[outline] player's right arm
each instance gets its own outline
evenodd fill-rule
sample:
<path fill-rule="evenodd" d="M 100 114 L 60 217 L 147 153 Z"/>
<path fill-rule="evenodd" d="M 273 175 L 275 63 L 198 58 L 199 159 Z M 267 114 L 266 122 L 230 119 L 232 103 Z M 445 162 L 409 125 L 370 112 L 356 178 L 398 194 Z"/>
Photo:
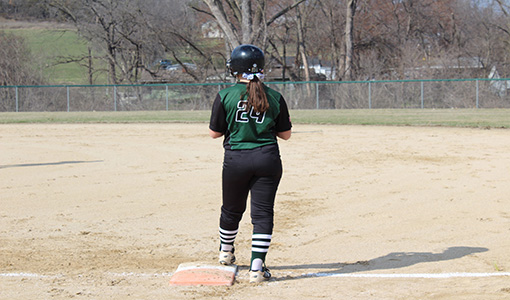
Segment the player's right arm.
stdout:
<path fill-rule="evenodd" d="M 281 97 L 280 95 L 280 112 L 276 120 L 276 124 L 275 128 L 276 132 L 276 136 L 284 140 L 286 140 L 290 139 L 292 132 L 291 127 L 292 129 L 292 125 L 287 105 L 285 100 L 282 95 Z"/>
<path fill-rule="evenodd" d="M 226 121 L 226 113 L 224 108 L 221 102 L 221 98 L 219 94 L 218 94 L 213 104 L 212 109 L 209 127 L 209 133 L 210 137 L 215 138 L 213 139 L 223 136 L 227 129 L 228 125 Z"/>
<path fill-rule="evenodd" d="M 214 130 L 209 129 L 209 134 L 211 138 L 215 139 L 220 137 L 224 135 L 222 132 L 212 131 Z"/>

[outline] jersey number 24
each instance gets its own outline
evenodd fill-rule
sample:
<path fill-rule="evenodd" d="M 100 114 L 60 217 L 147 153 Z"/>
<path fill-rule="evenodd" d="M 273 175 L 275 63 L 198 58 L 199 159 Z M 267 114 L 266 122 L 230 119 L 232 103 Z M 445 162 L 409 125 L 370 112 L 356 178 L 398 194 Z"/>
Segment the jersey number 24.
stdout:
<path fill-rule="evenodd" d="M 238 102 L 237 107 L 238 108 L 236 112 L 236 122 L 244 123 L 248 123 L 250 118 L 254 119 L 257 123 L 263 123 L 265 116 L 266 112 L 261 113 L 259 112 L 255 112 L 252 106 L 249 112 L 246 111 L 246 107 L 248 102 L 247 100 L 242 100 Z"/>

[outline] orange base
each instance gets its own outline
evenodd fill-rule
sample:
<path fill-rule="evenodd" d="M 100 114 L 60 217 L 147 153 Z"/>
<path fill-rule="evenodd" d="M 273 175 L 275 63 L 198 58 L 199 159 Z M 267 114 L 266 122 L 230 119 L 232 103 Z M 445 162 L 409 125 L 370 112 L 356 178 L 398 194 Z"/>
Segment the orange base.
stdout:
<path fill-rule="evenodd" d="M 202 263 L 184 263 L 186 264 L 181 264 L 173 275 L 170 280 L 170 285 L 226 285 L 228 286 L 233 285 L 237 269 L 237 265 L 227 266 L 213 265 Z"/>

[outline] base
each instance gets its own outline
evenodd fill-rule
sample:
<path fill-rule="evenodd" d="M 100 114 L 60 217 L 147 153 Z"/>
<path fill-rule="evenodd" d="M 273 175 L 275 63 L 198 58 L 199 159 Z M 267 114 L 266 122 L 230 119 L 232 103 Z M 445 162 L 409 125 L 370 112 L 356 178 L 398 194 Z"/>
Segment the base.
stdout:
<path fill-rule="evenodd" d="M 222 265 L 214 265 L 206 263 L 182 263 L 170 279 L 170 285 L 224 285 L 229 286 L 233 285 L 237 271 L 237 265 L 224 266 Z"/>

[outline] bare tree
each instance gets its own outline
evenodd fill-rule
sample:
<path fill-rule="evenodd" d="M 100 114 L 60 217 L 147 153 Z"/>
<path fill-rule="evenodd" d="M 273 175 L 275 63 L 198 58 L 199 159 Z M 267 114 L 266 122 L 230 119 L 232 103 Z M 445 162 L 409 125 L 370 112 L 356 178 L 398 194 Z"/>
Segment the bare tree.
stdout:
<path fill-rule="evenodd" d="M 8 34 L 0 31 L 0 86 L 6 86 L 29 85 L 38 85 L 44 83 L 39 71 L 34 69 L 33 70 L 32 58 L 31 54 L 27 47 L 23 38 Z M 3 88 L 5 89 L 0 89 L 0 111 L 13 111 L 12 105 L 15 103 L 9 100 L 14 98 L 14 89 Z"/>
<path fill-rule="evenodd" d="M 343 74 L 338 74 L 340 70 L 344 70 L 343 65 L 345 61 L 345 53 L 344 49 L 345 37 L 344 39 L 345 17 L 344 10 L 340 7 L 344 4 L 336 0 L 322 0 L 317 2 L 321 9 L 316 11 L 316 15 L 314 17 L 315 22 L 309 25 L 314 27 L 310 29 L 311 33 L 308 36 L 309 43 L 311 48 L 314 48 L 316 55 L 330 61 L 332 70 L 331 79 L 337 79 L 343 77 Z"/>
<path fill-rule="evenodd" d="M 15 12 L 17 17 L 42 18 L 59 10 L 58 20 L 66 20 L 75 24 L 80 35 L 88 41 L 89 53 L 79 57 L 64 57 L 61 62 L 76 62 L 89 69 L 89 84 L 98 73 L 107 68 L 109 83 L 137 82 L 142 75 L 161 76 L 152 64 L 161 59 L 169 59 L 183 67 L 182 80 L 199 82 L 220 73 L 226 59 L 234 47 L 242 43 L 256 44 L 265 50 L 269 63 L 282 68 L 280 78 L 293 80 L 310 79 L 313 74 L 306 74 L 310 57 L 331 61 L 338 78 L 350 80 L 361 79 L 397 79 L 421 77 L 449 77 L 486 76 L 495 65 L 502 74 L 510 74 L 510 56 L 507 50 L 510 43 L 510 6 L 508 1 L 438 0 L 401 0 L 397 1 L 377 0 L 202 0 L 128 0 L 124 1 L 104 0 L 68 0 L 18 1 L 0 0 L 0 12 Z M 201 25 L 213 19 L 223 32 L 223 37 L 205 41 L 201 31 Z M 485 74 L 478 75 L 463 67 L 470 62 Z M 288 57 L 295 57 L 294 63 L 289 63 Z M 287 68 L 292 64 L 296 65 L 295 69 Z"/>
<path fill-rule="evenodd" d="M 0 31 L 0 85 L 8 86 L 9 85 L 31 85 L 40 84 L 42 81 L 42 76 L 40 76 L 38 71 L 31 68 L 32 56 L 23 38 L 9 34 Z"/>
<path fill-rule="evenodd" d="M 409 78 L 409 69 L 417 68 L 433 64 L 438 56 L 447 53 L 451 54 L 458 36 L 458 26 L 456 26 L 455 9 L 461 0 L 443 0 L 439 1 L 431 0 L 409 0 L 401 1 L 367 0 L 359 3 L 354 31 L 354 48 L 356 55 L 353 60 L 353 68 L 357 70 L 358 76 L 376 78 L 383 75 L 387 79 L 398 79 Z M 362 57 L 371 57 L 376 59 L 383 67 L 380 74 L 369 74 L 366 67 L 359 63 L 368 61 Z M 421 59 L 403 59 L 404 55 L 408 57 L 416 57 Z M 412 49 L 413 55 L 404 54 Z"/>
<path fill-rule="evenodd" d="M 148 8 L 142 14 L 146 26 L 148 30 L 148 36 L 151 43 L 151 47 L 158 50 L 159 55 L 169 55 L 172 60 L 181 66 L 183 71 L 181 80 L 204 81 L 210 76 L 224 76 L 224 66 L 225 58 L 222 44 L 217 40 L 213 39 L 205 43 L 201 30 L 202 20 L 197 19 L 197 13 L 186 1 L 174 0 L 168 0 L 164 2 L 153 0 L 152 9 Z M 221 65 L 221 70 L 217 69 Z"/>
<path fill-rule="evenodd" d="M 486 56 L 493 58 L 499 57 L 493 61 L 494 66 L 498 61 L 498 71 L 501 76 L 510 76 L 510 55 L 508 52 L 508 48 L 510 45 L 510 4 L 508 1 L 496 0 L 495 1 L 501 14 L 497 14 L 491 17 L 487 16 L 487 12 L 485 12 L 485 17 L 483 22 L 485 31 L 485 38 L 482 44 L 486 45 L 484 53 L 491 54 Z"/>
<path fill-rule="evenodd" d="M 216 68 L 213 58 L 217 51 L 211 51 L 211 47 L 201 43 L 200 27 L 197 23 L 195 13 L 188 5 L 189 1 L 175 0 L 158 1 L 154 0 L 130 0 L 121 2 L 112 0 L 86 0 L 80 1 L 58 0 L 46 0 L 50 6 L 58 8 L 64 16 L 76 26 L 81 36 L 85 38 L 94 49 L 94 59 L 102 59 L 108 67 L 109 83 L 137 82 L 147 75 L 158 80 L 203 81 L 208 76 L 208 72 L 197 72 L 197 69 L 207 70 Z M 160 72 L 155 62 L 169 58 L 181 67 L 184 72 L 174 72 L 173 76 L 168 72 Z M 85 64 L 91 56 L 64 58 L 62 62 L 77 62 Z M 99 69 L 89 70 L 89 74 L 95 73 Z"/>
<path fill-rule="evenodd" d="M 141 51 L 143 48 L 143 36 L 137 12 L 139 11 L 136 1 L 128 1 L 121 3 L 111 0 L 85 0 L 78 3 L 71 1 L 49 0 L 49 5 L 57 8 L 70 20 L 75 24 L 81 36 L 88 40 L 96 49 L 98 53 L 104 53 L 103 59 L 108 66 L 109 80 L 112 84 L 117 84 L 123 82 L 134 82 L 139 78 L 138 68 L 141 64 Z"/>
<path fill-rule="evenodd" d="M 266 51 L 266 57 L 269 53 L 269 60 L 266 64 L 266 76 L 272 80 L 280 80 L 285 81 L 289 78 L 294 81 L 299 80 L 299 75 L 289 62 L 288 58 L 289 48 L 292 48 L 296 43 L 296 37 L 294 33 L 295 25 L 294 21 L 289 22 L 289 16 L 286 16 L 281 22 L 277 22 L 269 34 L 267 39 L 270 46 Z"/>
<path fill-rule="evenodd" d="M 356 10 L 357 4 L 357 0 L 346 0 L 346 14 L 345 37 L 345 75 L 349 80 L 353 79 L 352 69 L 353 59 L 353 38 L 354 18 Z"/>
<path fill-rule="evenodd" d="M 17 18 L 22 17 L 22 18 L 42 20 L 49 19 L 54 16 L 53 12 L 45 6 L 44 1 L 32 0 L 15 1 L 13 0 L 0 0 L 0 14 L 4 14 L 10 18 Z"/>
<path fill-rule="evenodd" d="M 277 19 L 307 0 L 295 0 L 288 5 L 275 12 L 269 17 L 267 17 L 268 11 L 268 0 L 261 0 L 257 1 L 249 0 L 203 0 L 209 9 L 209 11 L 203 10 L 195 6 L 196 10 L 206 13 L 213 17 L 218 23 L 225 35 L 227 50 L 228 54 L 236 47 L 241 44 L 251 43 L 252 44 L 265 44 L 265 37 L 267 37 L 266 28 L 272 25 Z M 255 5 L 251 4 L 255 1 Z M 271 8 L 275 8 L 274 4 Z"/>

